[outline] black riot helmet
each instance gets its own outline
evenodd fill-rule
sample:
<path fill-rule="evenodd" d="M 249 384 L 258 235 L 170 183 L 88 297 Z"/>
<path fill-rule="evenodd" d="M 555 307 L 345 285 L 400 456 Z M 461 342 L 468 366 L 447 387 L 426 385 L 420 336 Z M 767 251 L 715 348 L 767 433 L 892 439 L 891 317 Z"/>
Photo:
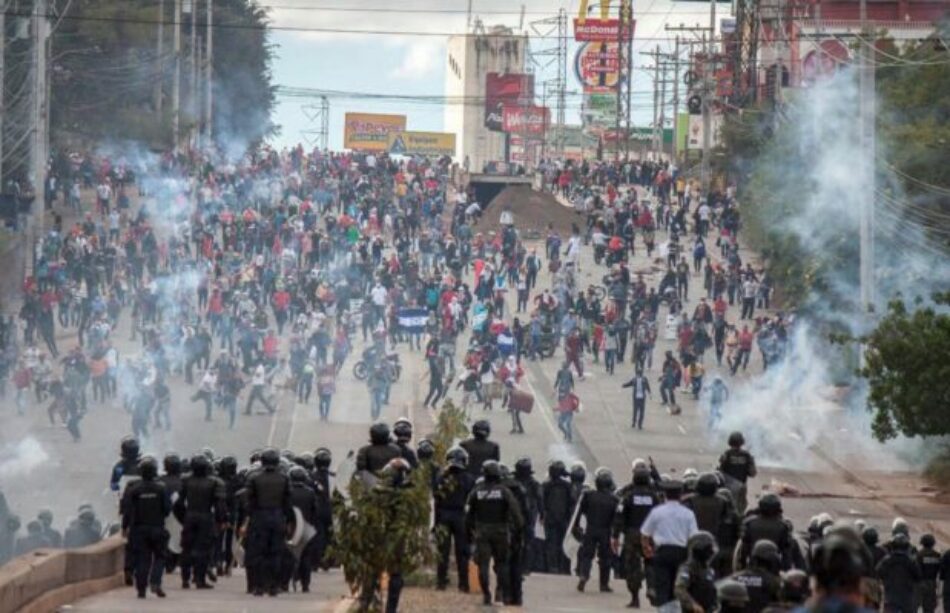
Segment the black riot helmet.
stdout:
<path fill-rule="evenodd" d="M 148 481 L 150 481 L 156 478 L 158 474 L 158 465 L 156 459 L 151 456 L 143 456 L 138 464 L 139 471 L 142 479 Z"/>
<path fill-rule="evenodd" d="M 491 426 L 489 420 L 477 420 L 472 427 L 472 435 L 477 439 L 483 440 L 488 438 L 491 432 Z"/>
<path fill-rule="evenodd" d="M 373 445 L 384 445 L 390 443 L 390 429 L 388 425 L 382 421 L 378 423 L 374 424 L 370 427 L 370 440 Z"/>
<path fill-rule="evenodd" d="M 614 489 L 614 479 L 611 471 L 604 467 L 600 467 L 595 473 L 595 486 L 598 491 L 610 491 Z"/>
<path fill-rule="evenodd" d="M 330 450 L 324 447 L 321 447 L 316 450 L 313 455 L 315 468 L 320 469 L 328 469 L 332 462 L 332 454 Z"/>
<path fill-rule="evenodd" d="M 714 496 L 719 487 L 719 480 L 715 473 L 708 472 L 700 475 L 697 480 L 695 489 L 696 493 L 702 496 Z"/>
<path fill-rule="evenodd" d="M 573 464 L 570 470 L 569 477 L 572 482 L 581 484 L 585 481 L 586 477 L 586 467 L 580 462 Z"/>
<path fill-rule="evenodd" d="M 648 468 L 644 467 L 639 467 L 633 470 L 633 484 L 637 486 L 649 486 L 651 482 L 651 474 Z"/>
<path fill-rule="evenodd" d="M 180 456 L 174 452 L 167 452 L 163 459 L 163 466 L 165 474 L 168 475 L 177 476 L 181 474 L 182 470 L 182 461 Z"/>
<path fill-rule="evenodd" d="M 865 528 L 861 533 L 862 540 L 869 548 L 873 548 L 875 546 L 879 543 L 879 534 L 876 528 L 872 527 Z"/>
<path fill-rule="evenodd" d="M 515 462 L 514 469 L 516 477 L 521 478 L 527 478 L 533 475 L 533 468 L 531 459 L 528 457 L 522 457 Z"/>
<path fill-rule="evenodd" d="M 288 475 L 292 483 L 305 483 L 307 479 L 307 475 L 306 471 L 303 467 L 299 466 L 293 466 L 290 470 Z"/>
<path fill-rule="evenodd" d="M 202 454 L 196 454 L 191 458 L 190 465 L 192 474 L 197 477 L 204 477 L 208 475 L 212 466 L 206 455 Z"/>
<path fill-rule="evenodd" d="M 548 469 L 548 474 L 551 479 L 557 479 L 562 477 L 566 475 L 567 471 L 564 462 L 558 460 L 554 460 L 549 464 Z"/>
<path fill-rule="evenodd" d="M 295 463 L 303 468 L 308 471 L 312 471 L 314 468 L 314 457 L 312 453 L 308 452 L 305 452 L 298 455 L 295 459 Z"/>
<path fill-rule="evenodd" d="M 233 456 L 223 456 L 219 463 L 219 473 L 221 477 L 226 479 L 234 477 L 237 473 L 238 465 L 236 458 Z"/>
<path fill-rule="evenodd" d="M 499 468 L 500 476 L 501 480 L 506 481 L 511 478 L 511 471 L 509 467 L 504 463 L 499 462 Z"/>
<path fill-rule="evenodd" d="M 782 513 L 782 505 L 781 500 L 775 493 L 767 493 L 760 498 L 758 502 L 758 512 L 764 516 L 776 516 Z"/>
<path fill-rule="evenodd" d="M 744 611 L 749 602 L 749 598 L 748 591 L 745 585 L 731 578 L 727 578 L 716 583 L 718 597 L 721 606 L 730 611 Z"/>
<path fill-rule="evenodd" d="M 898 533 L 892 537 L 891 541 L 891 545 L 892 549 L 899 551 L 907 551 L 910 547 L 910 540 L 907 535 L 902 533 Z"/>
<path fill-rule="evenodd" d="M 935 547 L 936 543 L 935 537 L 931 534 L 928 533 L 921 536 L 919 540 L 921 547 L 929 549 Z"/>
<path fill-rule="evenodd" d="M 206 447 L 202 448 L 201 453 L 207 457 L 210 462 L 214 462 L 215 458 L 214 452 L 212 448 L 206 446 Z"/>
<path fill-rule="evenodd" d="M 398 442 L 406 443 L 411 440 L 413 433 L 413 427 L 411 422 L 406 418 L 399 418 L 394 424 L 393 429 L 393 433 Z"/>
<path fill-rule="evenodd" d="M 688 543 L 688 552 L 691 559 L 700 563 L 705 564 L 709 562 L 717 553 L 718 547 L 714 536 L 706 531 L 699 531 L 689 538 Z"/>
<path fill-rule="evenodd" d="M 781 556 L 778 548 L 773 541 L 762 539 L 755 542 L 750 555 L 750 564 L 773 573 L 777 573 L 781 567 Z"/>
<path fill-rule="evenodd" d="M 268 448 L 261 452 L 260 460 L 262 465 L 266 468 L 273 469 L 279 466 L 281 457 L 278 451 L 273 448 Z"/>
<path fill-rule="evenodd" d="M 501 478 L 501 467 L 498 461 L 494 460 L 488 460 L 483 463 L 481 470 L 484 478 L 487 482 L 498 482 Z"/>
<path fill-rule="evenodd" d="M 446 454 L 446 466 L 453 467 L 463 470 L 467 468 L 469 456 L 466 450 L 460 447 L 452 447 Z"/>
<path fill-rule="evenodd" d="M 120 443 L 120 454 L 123 459 L 128 460 L 138 460 L 140 452 L 140 448 L 138 440 L 132 436 L 125 436 Z"/>
<path fill-rule="evenodd" d="M 814 554 L 812 570 L 819 588 L 832 593 L 840 591 L 859 589 L 862 577 L 865 572 L 865 567 L 861 543 L 851 536 L 846 534 L 833 533 L 823 539 Z"/>
<path fill-rule="evenodd" d="M 735 431 L 730 434 L 728 440 L 728 445 L 732 448 L 740 448 L 745 444 L 745 440 L 743 435 L 740 431 Z"/>
<path fill-rule="evenodd" d="M 786 602 L 792 604 L 804 604 L 811 595 L 810 582 L 808 574 L 799 569 L 793 569 L 781 574 L 782 584 L 780 591 L 781 599 Z"/>
<path fill-rule="evenodd" d="M 430 461 L 434 456 L 435 452 L 435 448 L 431 440 L 424 438 L 419 441 L 417 447 L 416 452 L 417 456 L 420 461 Z"/>

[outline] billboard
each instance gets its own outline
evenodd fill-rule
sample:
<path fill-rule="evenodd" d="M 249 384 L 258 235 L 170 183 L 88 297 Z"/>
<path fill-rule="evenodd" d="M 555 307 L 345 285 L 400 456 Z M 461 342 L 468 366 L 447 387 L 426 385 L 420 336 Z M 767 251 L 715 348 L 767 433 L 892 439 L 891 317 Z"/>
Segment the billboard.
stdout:
<path fill-rule="evenodd" d="M 503 109 L 503 130 L 507 132 L 531 135 L 543 134 L 550 122 L 549 111 L 548 107 L 533 106 L 513 106 L 505 105 Z"/>
<path fill-rule="evenodd" d="M 405 131 L 407 121 L 405 115 L 394 115 L 363 113 L 353 113 L 347 112 L 345 116 L 344 129 L 344 148 L 353 150 L 382 152 L 387 150 L 389 145 L 389 134 L 393 132 L 401 132 Z"/>
<path fill-rule="evenodd" d="M 428 156 L 435 157 L 447 156 L 454 157 L 456 153 L 456 135 L 452 133 L 408 131 L 389 133 L 388 148 L 389 152 L 394 154 Z"/>
<path fill-rule="evenodd" d="M 620 79 L 619 52 L 619 45 L 615 42 L 589 42 L 581 45 L 575 58 L 575 75 L 582 85 L 585 93 L 609 93 L 615 91 Z"/>
<path fill-rule="evenodd" d="M 602 124 L 615 125 L 617 116 L 617 97 L 615 93 L 589 93 L 584 95 L 584 103 L 583 118 L 585 124 Z"/>
<path fill-rule="evenodd" d="M 601 42 L 610 41 L 617 42 L 619 35 L 620 20 L 616 18 L 608 19 L 586 19 L 582 22 L 579 18 L 575 18 L 574 23 L 575 40 L 581 42 Z M 632 40 L 636 23 L 637 22 L 633 21 L 625 25 L 623 36 L 624 41 Z"/>
<path fill-rule="evenodd" d="M 534 75 L 515 73 L 502 74 L 491 72 L 486 74 L 485 114 L 484 123 L 485 127 L 493 131 L 503 131 L 503 108 L 507 105 L 516 105 L 521 106 L 532 103 L 534 96 Z"/>

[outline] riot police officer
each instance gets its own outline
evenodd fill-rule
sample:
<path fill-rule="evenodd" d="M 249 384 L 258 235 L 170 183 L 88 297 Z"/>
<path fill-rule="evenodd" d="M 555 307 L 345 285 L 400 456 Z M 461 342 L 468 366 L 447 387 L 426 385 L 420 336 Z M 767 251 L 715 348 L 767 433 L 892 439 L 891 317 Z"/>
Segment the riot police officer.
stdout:
<path fill-rule="evenodd" d="M 490 422 L 486 420 L 477 420 L 472 427 L 472 438 L 463 441 L 459 444 L 467 452 L 469 457 L 467 470 L 476 479 L 481 473 L 482 464 L 488 460 L 500 461 L 500 450 L 498 444 L 488 440 L 491 432 Z"/>
<path fill-rule="evenodd" d="M 183 480 L 180 496 L 175 504 L 175 513 L 182 525 L 182 549 L 181 572 L 183 589 L 189 589 L 193 572 L 196 589 L 212 589 L 211 585 L 207 582 L 213 548 L 216 525 L 224 524 L 227 520 L 224 502 L 224 487 L 222 482 L 211 474 L 212 468 L 211 463 L 205 454 L 196 454 L 190 461 L 191 475 Z"/>
<path fill-rule="evenodd" d="M 221 553 L 218 562 L 218 575 L 230 575 L 233 558 L 234 527 L 237 521 L 238 509 L 237 495 L 243 484 L 238 477 L 238 465 L 235 456 L 223 456 L 218 463 L 217 477 L 222 481 L 224 490 L 224 509 L 228 519 L 220 535 L 220 543 L 216 549 Z"/>
<path fill-rule="evenodd" d="M 182 462 L 180 456 L 173 452 L 168 452 L 163 459 L 163 466 L 164 474 L 160 477 L 160 481 L 164 484 L 173 504 L 175 503 L 180 495 L 182 484 Z M 166 554 L 166 572 L 172 572 L 178 564 L 179 556 L 171 550 L 173 549 L 178 550 L 180 543 L 169 542 L 169 550 Z"/>
<path fill-rule="evenodd" d="M 749 600 L 747 611 L 758 613 L 762 611 L 770 604 L 778 601 L 780 597 L 781 583 L 779 576 L 781 565 L 781 556 L 777 547 L 771 540 L 759 540 L 754 545 L 751 551 L 748 568 L 733 574 L 731 578 L 745 586 Z"/>
<path fill-rule="evenodd" d="M 525 540 L 527 545 L 525 553 L 524 568 L 523 574 L 528 575 L 534 567 L 536 562 L 543 558 L 543 550 L 536 549 L 536 525 L 540 516 L 543 515 L 543 502 L 541 484 L 535 479 L 531 459 L 527 457 L 522 457 L 516 461 L 514 468 L 514 478 L 525 490 L 528 511 L 525 517 Z"/>
<path fill-rule="evenodd" d="M 717 544 L 714 536 L 704 531 L 698 531 L 689 538 L 687 546 L 688 550 L 688 560 L 680 566 L 675 582 L 674 593 L 683 611 L 715 611 L 718 604 L 718 596 L 715 580 L 715 573 L 711 567 L 711 563 L 717 552 Z"/>
<path fill-rule="evenodd" d="M 523 526 L 523 518 L 518 507 L 518 503 L 511 491 L 501 484 L 501 471 L 498 462 L 494 460 L 487 460 L 482 467 L 483 480 L 475 486 L 468 498 L 466 521 L 466 529 L 469 536 L 474 538 L 479 579 L 485 606 L 492 603 L 489 574 L 489 566 L 493 559 L 498 584 L 507 601 L 509 597 L 509 565 L 510 530 L 520 530 Z"/>
<path fill-rule="evenodd" d="M 747 485 L 748 479 L 755 477 L 757 473 L 754 457 L 747 451 L 742 448 L 745 443 L 744 435 L 740 432 L 732 432 L 728 439 L 729 449 L 722 454 L 719 460 L 719 470 L 726 478 L 729 489 L 733 491 L 736 509 L 740 516 L 744 515 L 747 507 Z"/>
<path fill-rule="evenodd" d="M 298 510 L 303 521 L 316 528 L 320 522 L 320 513 L 318 496 L 308 481 L 308 476 L 305 469 L 300 466 L 294 466 L 289 471 L 292 505 Z M 294 578 L 300 582 L 302 592 L 308 593 L 310 589 L 314 549 L 317 545 L 317 540 L 314 535 L 303 548 L 293 572 Z"/>
<path fill-rule="evenodd" d="M 328 448 L 320 447 L 314 453 L 314 470 L 312 476 L 318 501 L 317 535 L 313 553 L 314 559 L 314 566 L 321 566 L 325 569 L 329 568 L 328 561 L 325 555 L 326 550 L 333 541 L 332 492 L 333 484 L 332 480 L 337 475 L 331 470 L 332 460 L 332 453 Z"/>
<path fill-rule="evenodd" d="M 580 579 L 577 588 L 582 593 L 590 576 L 594 556 L 596 551 L 599 567 L 599 586 L 601 592 L 613 592 L 609 585 L 610 572 L 613 560 L 611 538 L 611 533 L 620 500 L 613 493 L 615 487 L 611 472 L 605 468 L 599 468 L 595 474 L 595 490 L 582 493 L 572 533 L 582 543 L 578 552 L 577 568 Z M 586 526 L 582 530 L 580 523 L 582 518 Z"/>
<path fill-rule="evenodd" d="M 570 561 L 563 552 L 563 542 L 573 514 L 572 491 L 569 481 L 566 479 L 567 473 L 564 463 L 560 461 L 552 461 L 548 468 L 548 478 L 542 485 L 542 493 L 544 514 L 542 518 L 545 537 L 545 565 L 548 573 L 561 574 L 570 574 Z"/>
<path fill-rule="evenodd" d="M 467 471 L 468 453 L 459 446 L 448 450 L 445 457 L 446 467 L 437 478 L 434 491 L 435 517 L 435 526 L 438 552 L 437 575 L 437 589 L 444 590 L 448 583 L 448 566 L 450 545 L 454 542 L 454 551 L 457 568 L 459 590 L 466 593 L 470 590 L 468 575 L 469 546 L 465 525 L 465 504 L 476 482 Z"/>
<path fill-rule="evenodd" d="M 519 527 L 511 526 L 510 539 L 509 578 L 509 594 L 508 603 L 514 606 L 521 606 L 523 602 L 523 582 L 525 557 L 528 544 L 525 526 Z M 500 463 L 502 478 L 501 483 L 511 491 L 518 503 L 518 507 L 522 518 L 528 517 L 529 510 L 528 506 L 527 493 L 519 481 L 515 479 L 506 465 Z M 497 590 L 496 595 L 496 602 L 503 599 Z"/>
<path fill-rule="evenodd" d="M 724 576 L 728 573 L 719 573 L 724 565 L 721 561 L 729 559 L 730 548 L 734 545 L 727 531 L 727 527 L 735 525 L 738 521 L 736 514 L 731 505 L 726 499 L 717 495 L 719 481 L 716 475 L 712 473 L 702 473 L 696 480 L 695 493 L 684 500 L 683 505 L 691 509 L 696 517 L 698 529 L 712 534 L 716 538 L 719 551 L 713 564 L 718 576 Z"/>
<path fill-rule="evenodd" d="M 137 439 L 131 436 L 125 436 L 120 443 L 120 458 L 111 471 L 110 480 L 110 489 L 121 497 L 124 489 L 128 483 L 139 478 L 140 447 Z M 125 584 L 130 587 L 133 583 L 133 573 L 136 566 L 131 543 L 127 541 L 125 546 L 124 569 Z"/>
<path fill-rule="evenodd" d="M 358 450 L 356 462 L 357 471 L 367 471 L 377 475 L 391 460 L 402 455 L 401 449 L 390 441 L 390 430 L 387 424 L 380 422 L 370 426 L 370 445 L 363 446 Z"/>
<path fill-rule="evenodd" d="M 781 570 L 786 570 L 791 566 L 792 548 L 798 546 L 795 542 L 791 526 L 782 518 L 782 507 L 780 498 L 776 494 L 769 493 L 760 498 L 756 512 L 745 518 L 740 529 L 740 541 L 735 553 L 734 568 L 740 570 L 746 567 L 753 547 L 760 540 L 768 540 L 775 544 L 779 551 L 782 561 Z"/>
<path fill-rule="evenodd" d="M 576 462 L 571 467 L 569 474 L 569 478 L 571 489 L 572 508 L 576 508 L 579 501 L 582 495 L 588 488 L 586 484 L 586 468 L 582 462 Z"/>
<path fill-rule="evenodd" d="M 916 561 L 910 552 L 911 547 L 909 539 L 906 534 L 898 533 L 892 538 L 890 551 L 877 566 L 877 571 L 882 580 L 884 593 L 883 610 L 904 613 L 910 613 L 916 611 L 915 592 L 917 585 L 921 579 L 921 573 Z"/>
<path fill-rule="evenodd" d="M 332 452 L 328 449 L 324 447 L 320 447 L 313 453 L 314 465 L 312 479 L 327 492 L 331 492 L 331 480 L 336 474 L 331 470 L 332 460 Z"/>
<path fill-rule="evenodd" d="M 640 530 L 641 526 L 653 507 L 660 503 L 660 497 L 653 485 L 650 470 L 645 465 L 634 468 L 632 483 L 619 490 L 620 509 L 615 518 L 613 534 L 615 549 L 621 534 L 624 538 L 622 554 L 626 577 L 627 588 L 631 595 L 631 600 L 628 606 L 632 608 L 640 608 L 639 592 L 646 577 Z"/>
<path fill-rule="evenodd" d="M 279 471 L 280 457 L 276 449 L 269 448 L 260 454 L 261 470 L 250 475 L 246 485 L 247 509 L 249 520 L 246 553 L 246 565 L 254 570 L 255 582 L 252 589 L 255 596 L 262 596 L 265 590 L 271 597 L 279 593 L 279 573 L 281 558 L 286 546 L 284 541 L 287 523 L 293 521 L 294 516 L 292 508 L 289 478 Z"/>
<path fill-rule="evenodd" d="M 416 453 L 410 446 L 413 434 L 413 424 L 406 418 L 400 418 L 394 423 L 393 430 L 393 434 L 395 438 L 395 444 L 399 447 L 401 455 L 410 465 L 414 470 L 418 465 L 418 459 Z"/>
<path fill-rule="evenodd" d="M 141 460 L 136 472 L 141 478 L 127 486 L 122 499 L 122 528 L 135 554 L 135 585 L 139 598 L 145 598 L 147 586 L 158 598 L 164 598 L 165 594 L 161 586 L 166 545 L 165 519 L 171 511 L 171 502 L 164 484 L 156 480 L 158 473 L 157 461 L 147 456 Z"/>
<path fill-rule="evenodd" d="M 919 540 L 920 548 L 917 553 L 916 559 L 921 571 L 921 581 L 919 587 L 919 597 L 918 601 L 924 613 L 933 613 L 937 607 L 937 582 L 940 566 L 940 554 L 935 549 L 936 542 L 933 534 L 923 534 Z"/>

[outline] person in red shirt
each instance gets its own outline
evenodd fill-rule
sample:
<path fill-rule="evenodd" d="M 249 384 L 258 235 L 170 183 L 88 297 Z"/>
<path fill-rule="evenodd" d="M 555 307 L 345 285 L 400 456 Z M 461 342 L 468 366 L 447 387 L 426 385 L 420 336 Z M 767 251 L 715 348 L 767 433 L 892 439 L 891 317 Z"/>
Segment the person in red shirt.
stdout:
<path fill-rule="evenodd" d="M 565 341 L 565 346 L 566 360 L 575 367 L 578 374 L 578 378 L 584 380 L 583 366 L 581 360 L 583 350 L 581 337 L 579 331 L 575 327 Z"/>
<path fill-rule="evenodd" d="M 267 333 L 262 342 L 262 353 L 266 363 L 272 366 L 277 363 L 277 359 L 279 343 L 278 337 L 274 333 L 273 329 L 268 329 Z"/>
<path fill-rule="evenodd" d="M 272 298 L 272 304 L 278 329 L 278 334 L 281 336 L 288 317 L 288 309 L 290 304 L 291 296 L 283 287 L 273 293 Z"/>
<path fill-rule="evenodd" d="M 600 349 L 603 345 L 604 335 L 604 328 L 602 323 L 599 321 L 594 323 L 592 329 L 592 346 L 591 346 L 593 357 L 593 363 L 599 363 L 599 353 Z"/>
<path fill-rule="evenodd" d="M 732 374 L 736 374 L 741 363 L 743 371 L 746 370 L 751 352 L 754 339 L 754 333 L 749 329 L 748 325 L 744 325 L 738 336 L 739 349 L 732 367 Z"/>

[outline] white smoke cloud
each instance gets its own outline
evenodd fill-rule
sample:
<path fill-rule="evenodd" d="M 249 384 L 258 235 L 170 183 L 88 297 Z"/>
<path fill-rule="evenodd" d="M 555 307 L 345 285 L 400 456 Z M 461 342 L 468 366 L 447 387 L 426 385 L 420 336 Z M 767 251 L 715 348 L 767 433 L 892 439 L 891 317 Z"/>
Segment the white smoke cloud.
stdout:
<path fill-rule="evenodd" d="M 49 460 L 49 456 L 37 440 L 32 437 L 28 437 L 16 443 L 7 444 L 0 448 L 0 479 L 9 479 L 21 476 L 29 473 Z"/>

